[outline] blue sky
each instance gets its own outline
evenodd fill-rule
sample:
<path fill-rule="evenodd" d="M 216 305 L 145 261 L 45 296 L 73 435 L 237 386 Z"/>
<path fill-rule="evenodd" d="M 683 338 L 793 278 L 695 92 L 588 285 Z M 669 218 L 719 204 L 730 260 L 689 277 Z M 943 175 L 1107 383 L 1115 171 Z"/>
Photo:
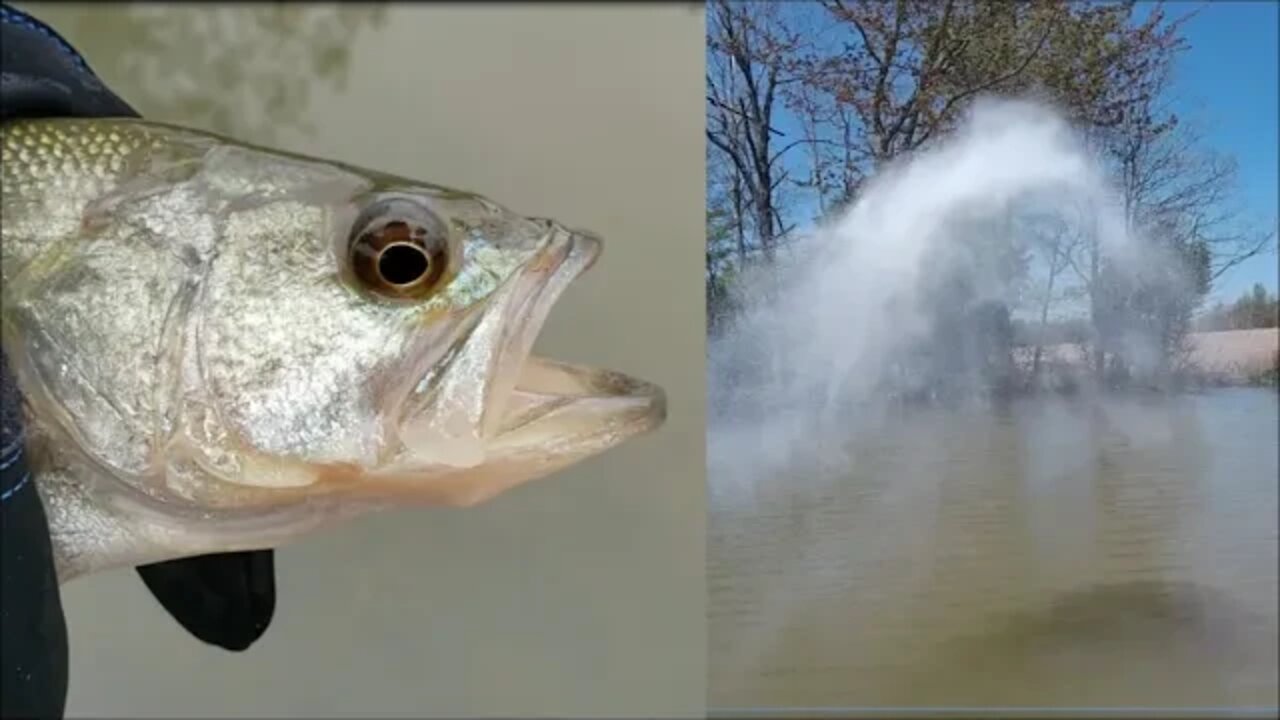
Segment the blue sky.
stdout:
<path fill-rule="evenodd" d="M 1191 47 L 1182 56 L 1176 71 L 1174 92 L 1181 112 L 1206 123 L 1206 142 L 1217 150 L 1234 156 L 1239 164 L 1239 189 L 1242 208 L 1261 223 L 1276 224 L 1280 169 L 1280 98 L 1276 89 L 1280 82 L 1276 65 L 1280 64 L 1280 4 L 1272 0 L 1256 0 L 1241 2 L 1208 2 L 1186 26 L 1185 33 Z M 1251 260 L 1222 276 L 1214 293 L 1215 298 L 1233 298 L 1259 281 L 1274 292 L 1278 285 L 1277 256 L 1274 252 Z M 1195 7 L 1190 3 L 1172 3 L 1170 9 L 1175 13 Z"/>
<path fill-rule="evenodd" d="M 1238 161 L 1238 193 L 1235 205 L 1259 229 L 1275 226 L 1278 213 L 1280 99 L 1278 95 L 1278 31 L 1280 2 L 1265 0 L 1230 2 L 1216 0 L 1204 3 L 1170 1 L 1166 12 L 1174 17 L 1198 9 L 1198 13 L 1183 26 L 1189 48 L 1183 52 L 1176 67 L 1171 99 L 1176 112 L 1202 128 L 1206 144 L 1213 150 L 1233 156 Z M 1272 252 L 1254 258 L 1227 272 L 1215 285 L 1209 302 L 1233 299 L 1259 281 L 1274 293 L 1280 280 L 1274 243 Z M 816 210 L 816 203 L 792 197 L 792 221 L 802 221 Z M 784 111 L 775 126 L 790 138 L 801 134 L 796 122 Z"/>

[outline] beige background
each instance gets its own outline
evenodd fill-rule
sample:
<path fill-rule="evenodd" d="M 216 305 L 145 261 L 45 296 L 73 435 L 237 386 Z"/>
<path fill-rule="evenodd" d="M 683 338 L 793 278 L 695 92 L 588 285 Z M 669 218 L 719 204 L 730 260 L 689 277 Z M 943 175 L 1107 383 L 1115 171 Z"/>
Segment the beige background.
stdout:
<path fill-rule="evenodd" d="M 115 90 L 150 117 L 233 131 L 238 137 L 482 192 L 515 209 L 595 230 L 607 240 L 603 259 L 561 300 L 538 346 L 543 353 L 627 371 L 662 384 L 670 394 L 670 422 L 657 433 L 474 510 L 393 512 L 306 539 L 278 554 L 279 602 L 275 623 L 258 645 L 240 656 L 201 645 L 166 615 L 130 570 L 75 581 L 64 589 L 72 649 L 69 716 L 700 715 L 705 699 L 703 183 L 703 14 L 700 6 L 654 4 L 617 7 L 390 6 L 379 24 L 356 8 L 246 6 L 218 11 L 167 6 L 131 8 L 25 5 L 68 37 Z"/>

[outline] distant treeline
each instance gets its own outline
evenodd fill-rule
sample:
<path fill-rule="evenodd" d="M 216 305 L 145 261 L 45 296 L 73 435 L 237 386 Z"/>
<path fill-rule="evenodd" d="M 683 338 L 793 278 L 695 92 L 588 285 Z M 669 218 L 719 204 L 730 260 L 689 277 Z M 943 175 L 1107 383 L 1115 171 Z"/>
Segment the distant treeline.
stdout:
<path fill-rule="evenodd" d="M 1243 294 L 1235 302 L 1228 304 L 1218 302 L 1204 313 L 1196 322 L 1196 329 L 1203 332 L 1214 331 L 1280 327 L 1280 297 L 1269 294 L 1263 285 L 1256 283 L 1251 291 Z"/>

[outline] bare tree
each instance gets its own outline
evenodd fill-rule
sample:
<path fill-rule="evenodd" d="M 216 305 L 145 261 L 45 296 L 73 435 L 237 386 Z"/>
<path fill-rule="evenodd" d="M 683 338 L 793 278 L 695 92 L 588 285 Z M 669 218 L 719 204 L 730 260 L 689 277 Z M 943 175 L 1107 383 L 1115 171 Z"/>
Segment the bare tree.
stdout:
<path fill-rule="evenodd" d="M 1269 248 L 1275 236 L 1273 232 L 1259 231 L 1243 225 L 1230 203 L 1238 185 L 1236 160 L 1205 150 L 1201 133 L 1190 125 L 1177 122 L 1176 116 L 1169 113 L 1171 126 L 1167 132 L 1156 136 L 1130 131 L 1119 136 L 1113 147 L 1128 222 L 1135 227 L 1162 227 L 1167 242 L 1203 244 L 1209 255 L 1208 281 L 1215 280 L 1228 270 Z"/>
<path fill-rule="evenodd" d="M 1060 280 L 1080 240 L 1080 235 L 1064 218 L 1057 216 L 1031 218 L 1020 230 L 1027 238 L 1032 251 L 1042 259 L 1045 273 L 1044 287 L 1033 301 L 1037 304 L 1038 326 L 1035 336 L 1029 383 L 1034 388 L 1039 384 L 1045 342 L 1048 332 L 1050 311 L 1061 292 Z"/>
<path fill-rule="evenodd" d="M 1163 342 L 1166 356 L 1176 353 L 1190 327 L 1190 317 L 1213 282 L 1221 273 L 1268 248 L 1274 235 L 1242 230 L 1228 204 L 1235 190 L 1236 169 L 1234 161 L 1205 150 L 1202 135 L 1173 112 L 1168 101 L 1174 59 L 1186 47 L 1178 31 L 1190 15 L 1167 21 L 1158 6 L 1132 36 L 1132 43 L 1147 49 L 1145 53 L 1129 53 L 1120 65 L 1121 98 L 1114 122 L 1095 126 L 1090 137 L 1110 166 L 1122 203 L 1127 234 L 1160 249 L 1165 260 L 1164 274 L 1148 272 L 1146 278 L 1121 281 L 1116 273 L 1106 278 L 1107 264 L 1095 232 L 1078 249 L 1085 253 L 1073 265 L 1089 291 L 1095 332 L 1094 371 L 1101 379 L 1109 352 L 1120 365 L 1124 360 L 1112 343 L 1121 326 L 1136 321 L 1135 315 L 1145 313 Z"/>
<path fill-rule="evenodd" d="M 847 44 L 844 52 L 810 59 L 805 79 L 826 91 L 856 116 L 869 157 L 877 164 L 923 145 L 940 132 L 952 127 L 967 100 L 983 92 L 1003 89 L 1023 75 L 1044 48 L 1057 21 L 1057 13 L 1045 11 L 1045 4 L 976 3 L 959 0 L 895 0 L 887 3 L 858 0 L 822 0 L 822 5 L 832 20 L 852 30 L 857 44 Z M 997 47 L 1017 56 L 996 70 Z M 974 37 L 992 40 L 982 52 L 975 52 Z M 1016 28 L 1018 33 L 993 31 L 1005 25 Z"/>
<path fill-rule="evenodd" d="M 795 80 L 786 74 L 787 57 L 797 42 L 778 20 L 779 7 L 766 3 L 715 0 L 708 6 L 707 138 L 727 159 L 734 169 L 751 216 L 750 225 L 766 258 L 772 261 L 777 237 L 787 231 L 779 210 L 778 193 L 788 176 L 781 162 L 784 153 L 799 144 L 797 140 L 779 149 L 773 142 L 784 134 L 772 126 L 781 86 Z"/>
<path fill-rule="evenodd" d="M 810 167 L 808 177 L 795 181 L 798 186 L 815 192 L 819 217 L 826 215 L 833 190 L 832 166 L 832 148 L 823 136 L 823 128 L 830 120 L 830 116 L 833 111 L 825 97 L 806 84 L 797 84 L 787 96 L 787 105 L 796 118 L 801 129 L 801 136 L 808 155 Z"/>

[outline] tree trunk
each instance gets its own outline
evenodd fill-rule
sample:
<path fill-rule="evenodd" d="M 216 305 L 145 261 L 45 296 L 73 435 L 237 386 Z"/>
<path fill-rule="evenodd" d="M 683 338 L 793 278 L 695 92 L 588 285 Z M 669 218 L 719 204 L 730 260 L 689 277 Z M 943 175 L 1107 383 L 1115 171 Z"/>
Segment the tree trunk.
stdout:
<path fill-rule="evenodd" d="M 733 206 L 733 218 L 735 230 L 737 252 L 740 268 L 746 263 L 748 253 L 745 229 L 745 210 L 742 189 L 741 178 L 735 173 L 733 177 L 731 193 Z"/>
<path fill-rule="evenodd" d="M 1055 282 L 1058 271 L 1057 261 L 1058 253 L 1056 246 L 1050 261 L 1046 293 L 1043 298 L 1040 310 L 1040 327 L 1034 350 L 1030 381 L 1030 385 L 1034 389 L 1038 387 L 1044 341 L 1044 335 L 1047 328 L 1047 318 Z"/>

